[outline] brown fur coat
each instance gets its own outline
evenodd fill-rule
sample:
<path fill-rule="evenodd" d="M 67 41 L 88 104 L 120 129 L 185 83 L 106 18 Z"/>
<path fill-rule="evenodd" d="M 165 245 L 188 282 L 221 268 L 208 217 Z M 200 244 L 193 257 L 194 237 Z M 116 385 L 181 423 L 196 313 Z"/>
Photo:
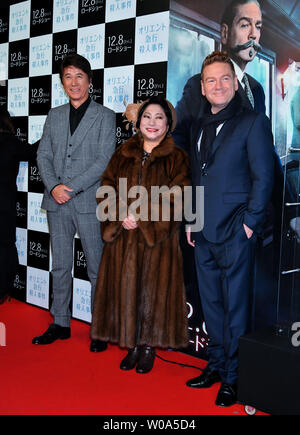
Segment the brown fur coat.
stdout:
<path fill-rule="evenodd" d="M 170 221 L 138 221 L 136 230 L 124 230 L 121 220 L 101 222 L 102 234 L 105 243 L 100 266 L 92 319 L 91 338 L 118 343 L 123 347 L 133 348 L 136 344 L 163 347 L 181 348 L 188 344 L 187 312 L 182 269 L 182 261 L 178 237 L 179 222 L 171 219 Z M 175 146 L 172 138 L 168 137 L 154 149 L 142 168 L 143 145 L 138 133 L 117 149 L 102 177 L 102 186 L 111 186 L 118 190 L 119 178 L 127 178 L 128 190 L 133 186 L 141 184 L 150 193 L 151 186 L 177 186 L 182 187 L 190 184 L 188 170 L 188 158 L 184 151 Z M 117 209 L 121 197 L 117 196 Z M 161 208 L 157 202 L 154 207 Z"/>

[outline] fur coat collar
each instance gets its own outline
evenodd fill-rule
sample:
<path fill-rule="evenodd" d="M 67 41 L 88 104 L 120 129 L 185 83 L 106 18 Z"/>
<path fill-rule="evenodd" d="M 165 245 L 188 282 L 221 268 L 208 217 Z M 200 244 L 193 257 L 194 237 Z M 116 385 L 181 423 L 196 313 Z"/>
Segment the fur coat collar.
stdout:
<path fill-rule="evenodd" d="M 141 133 L 137 133 L 128 140 L 122 145 L 122 150 L 121 152 L 123 156 L 129 158 L 133 158 L 137 161 L 142 159 L 143 153 L 143 140 L 140 134 Z M 158 158 L 167 156 L 173 152 L 175 145 L 172 136 L 166 136 L 166 138 L 157 146 L 153 149 L 151 153 L 149 158 L 151 163 Z"/>

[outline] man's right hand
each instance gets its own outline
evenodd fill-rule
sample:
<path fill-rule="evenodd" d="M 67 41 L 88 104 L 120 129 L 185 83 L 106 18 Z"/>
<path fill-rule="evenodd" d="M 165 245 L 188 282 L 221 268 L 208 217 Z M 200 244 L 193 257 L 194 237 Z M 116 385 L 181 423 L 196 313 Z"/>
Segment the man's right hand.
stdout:
<path fill-rule="evenodd" d="M 189 227 L 187 227 L 186 232 L 187 241 L 190 246 L 195 247 L 195 241 L 193 240 L 191 240 L 191 228 Z"/>
<path fill-rule="evenodd" d="M 59 204 L 63 204 L 70 200 L 72 198 L 71 197 L 67 192 L 67 191 L 71 192 L 74 190 L 63 184 L 59 184 L 52 189 L 51 194 L 55 201 Z"/>

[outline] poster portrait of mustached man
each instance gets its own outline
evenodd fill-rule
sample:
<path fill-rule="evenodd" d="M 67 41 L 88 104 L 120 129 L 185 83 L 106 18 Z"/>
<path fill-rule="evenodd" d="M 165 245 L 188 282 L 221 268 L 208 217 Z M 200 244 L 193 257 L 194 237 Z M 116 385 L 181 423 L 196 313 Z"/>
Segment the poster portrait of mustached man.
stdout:
<path fill-rule="evenodd" d="M 266 109 L 265 100 L 265 94 L 262 86 L 256 79 L 246 72 L 247 64 L 251 62 L 262 48 L 260 44 L 260 39 L 262 28 L 262 13 L 259 3 L 255 0 L 233 0 L 225 9 L 220 22 L 221 36 L 221 48 L 228 53 L 234 65 L 239 84 L 238 91 L 242 98 L 243 103 L 246 107 L 253 108 L 255 111 L 265 113 Z M 188 151 L 189 145 L 189 129 L 192 121 L 202 116 L 205 100 L 201 92 L 201 75 L 198 73 L 188 79 L 184 87 L 181 99 L 177 102 L 176 111 L 178 119 L 178 123 L 173 136 L 177 145 Z"/>

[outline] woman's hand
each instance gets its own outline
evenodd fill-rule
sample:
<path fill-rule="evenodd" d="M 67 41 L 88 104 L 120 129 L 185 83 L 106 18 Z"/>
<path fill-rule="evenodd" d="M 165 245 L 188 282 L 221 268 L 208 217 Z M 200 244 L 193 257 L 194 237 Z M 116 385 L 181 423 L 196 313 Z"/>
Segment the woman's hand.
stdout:
<path fill-rule="evenodd" d="M 192 242 L 191 237 L 191 228 L 189 227 L 187 227 L 186 232 L 187 241 L 190 246 L 195 247 L 195 243 L 194 239 Z"/>
<path fill-rule="evenodd" d="M 137 224 L 135 218 L 131 213 L 130 215 L 126 217 L 122 224 L 123 228 L 127 230 L 137 229 Z"/>

